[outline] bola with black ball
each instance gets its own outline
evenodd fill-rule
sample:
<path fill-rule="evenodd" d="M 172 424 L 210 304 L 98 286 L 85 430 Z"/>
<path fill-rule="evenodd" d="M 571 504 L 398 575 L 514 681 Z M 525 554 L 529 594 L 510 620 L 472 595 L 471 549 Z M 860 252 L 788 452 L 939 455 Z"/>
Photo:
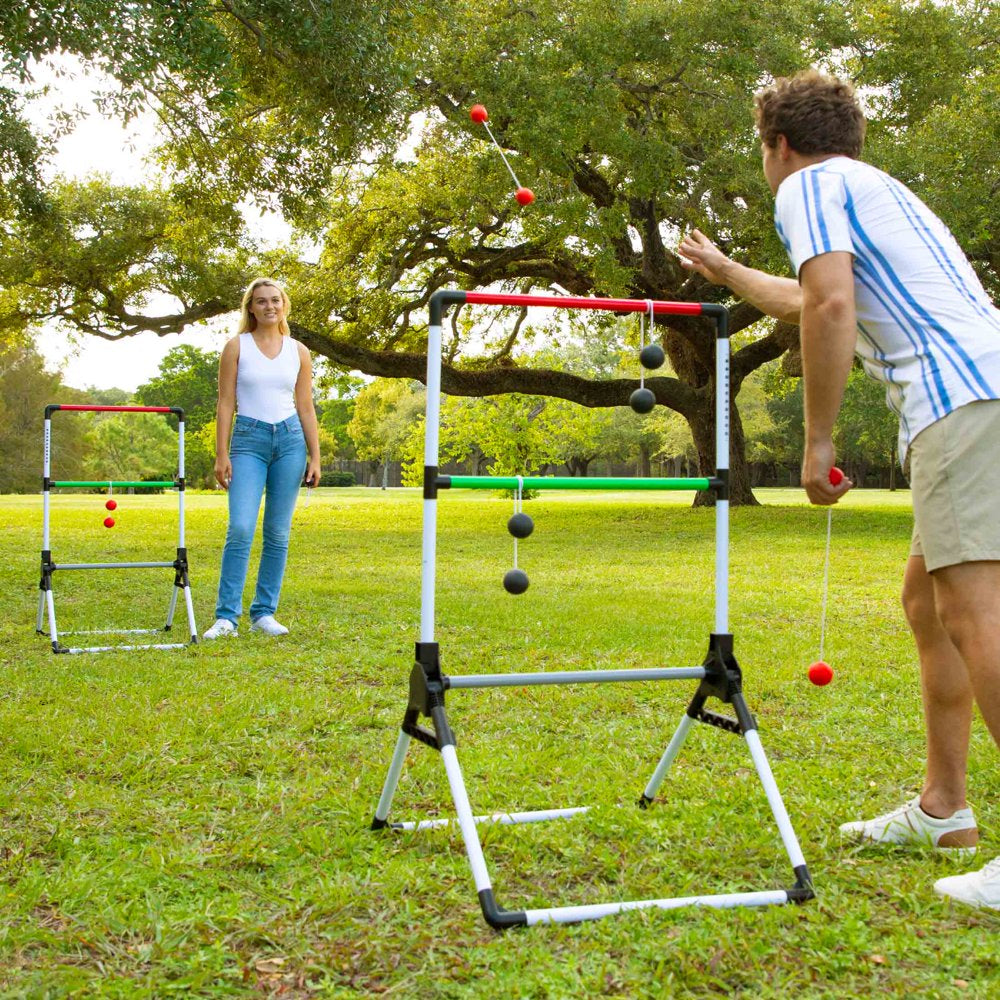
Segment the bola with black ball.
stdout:
<path fill-rule="evenodd" d="M 529 515 L 522 513 L 516 513 L 507 521 L 507 527 L 510 534 L 515 538 L 522 539 L 529 537 L 533 531 L 534 527 L 533 521 Z"/>
<path fill-rule="evenodd" d="M 645 414 L 651 412 L 655 405 L 655 397 L 652 391 L 646 388 L 640 388 L 633 391 L 630 397 L 630 406 L 636 413 Z"/>
<path fill-rule="evenodd" d="M 662 347 L 659 344 L 651 343 L 642 348 L 639 357 L 640 362 L 644 368 L 652 370 L 660 368 L 665 363 L 665 354 Z"/>

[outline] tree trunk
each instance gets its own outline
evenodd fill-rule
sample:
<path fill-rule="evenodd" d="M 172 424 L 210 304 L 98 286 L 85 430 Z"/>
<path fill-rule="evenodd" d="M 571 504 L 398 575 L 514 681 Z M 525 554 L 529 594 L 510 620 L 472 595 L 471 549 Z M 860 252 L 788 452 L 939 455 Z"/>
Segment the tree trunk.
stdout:
<path fill-rule="evenodd" d="M 650 452 L 647 445 L 641 443 L 639 458 L 639 476 L 645 478 L 651 477 L 651 467 Z"/>
<path fill-rule="evenodd" d="M 744 434 L 737 407 L 732 403 L 730 409 L 730 502 L 731 506 L 748 505 L 759 505 L 752 491 L 749 464 L 746 459 Z M 714 408 L 685 415 L 689 425 L 698 457 L 698 476 L 713 476 L 716 470 L 715 456 L 716 433 Z M 695 506 L 714 506 L 715 494 L 711 491 L 698 491 L 694 502 Z"/>

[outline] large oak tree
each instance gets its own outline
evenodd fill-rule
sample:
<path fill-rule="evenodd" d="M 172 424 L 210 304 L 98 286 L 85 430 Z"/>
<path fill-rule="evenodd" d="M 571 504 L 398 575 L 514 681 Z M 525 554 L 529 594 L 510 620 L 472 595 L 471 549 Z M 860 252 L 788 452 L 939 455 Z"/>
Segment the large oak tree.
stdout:
<path fill-rule="evenodd" d="M 112 339 L 149 329 L 164 335 L 232 309 L 247 277 L 266 269 L 287 280 L 295 302 L 294 333 L 339 366 L 382 376 L 423 377 L 427 297 L 439 286 L 564 289 L 575 294 L 718 301 L 724 294 L 682 270 L 670 247 L 688 225 L 704 227 L 742 260 L 770 269 L 788 267 L 774 237 L 750 116 L 751 94 L 771 77 L 814 63 L 838 67 L 873 86 L 871 159 L 895 168 L 951 220 L 987 282 L 998 280 L 996 131 L 997 127 L 997 6 L 984 2 L 777 0 L 456 0 L 336 4 L 315 0 L 45 3 L 0 14 L 8 78 L 57 50 L 77 52 L 117 80 L 106 100 L 121 109 L 153 108 L 163 125 L 162 180 L 144 188 L 118 189 L 103 181 L 42 183 L 37 166 L 45 151 L 18 113 L 15 89 L 0 91 L 9 113 L 3 130 L 15 139 L 1 158 L 0 322 L 8 330 L 57 318 L 69 328 Z M 525 364 L 517 344 L 533 321 L 491 327 L 468 310 L 450 316 L 444 390 L 465 396 L 517 392 L 561 397 L 591 406 L 624 405 L 637 381 Z M 656 328 L 673 373 L 647 379 L 659 402 L 683 414 L 692 432 L 703 473 L 713 467 L 714 330 L 700 321 L 663 318 Z M 795 329 L 767 323 L 746 303 L 732 302 L 734 397 L 747 375 L 795 345 Z M 262 255 L 244 231 L 238 205 L 245 200 L 282 209 L 298 236 L 280 251 Z M 467 113 L 473 101 L 487 104 L 495 132 L 537 201 L 523 210 L 514 201 L 506 168 Z M 733 500 L 752 503 L 738 414 L 733 407 Z M 150 315 L 149 301 L 165 291 L 178 305 L 169 315 Z"/>

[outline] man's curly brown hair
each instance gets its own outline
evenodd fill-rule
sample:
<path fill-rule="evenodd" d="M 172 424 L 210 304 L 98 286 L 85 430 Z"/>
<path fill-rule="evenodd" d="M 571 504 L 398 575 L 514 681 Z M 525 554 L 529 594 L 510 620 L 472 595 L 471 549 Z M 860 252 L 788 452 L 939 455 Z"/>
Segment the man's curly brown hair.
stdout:
<path fill-rule="evenodd" d="M 824 154 L 838 154 L 856 158 L 860 155 L 865 135 L 865 119 L 851 84 L 813 70 L 805 70 L 791 77 L 778 79 L 773 85 L 758 92 L 755 97 L 755 117 L 760 138 L 769 148 L 776 146 L 779 135 L 784 135 L 791 149 L 803 155 Z"/>

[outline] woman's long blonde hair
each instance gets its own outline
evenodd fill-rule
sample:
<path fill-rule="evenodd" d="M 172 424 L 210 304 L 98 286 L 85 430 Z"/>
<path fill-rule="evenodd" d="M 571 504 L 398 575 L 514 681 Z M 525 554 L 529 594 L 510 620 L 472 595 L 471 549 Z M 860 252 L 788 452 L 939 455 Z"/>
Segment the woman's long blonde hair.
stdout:
<path fill-rule="evenodd" d="M 239 326 L 237 332 L 239 334 L 253 331 L 257 325 L 257 321 L 250 308 L 255 290 L 265 285 L 277 288 L 281 295 L 284 309 L 284 314 L 279 323 L 279 330 L 284 335 L 290 335 L 290 330 L 287 320 L 291 310 L 291 301 L 286 291 L 280 283 L 270 278 L 262 277 L 254 280 L 248 287 L 244 293 L 241 301 Z"/>

